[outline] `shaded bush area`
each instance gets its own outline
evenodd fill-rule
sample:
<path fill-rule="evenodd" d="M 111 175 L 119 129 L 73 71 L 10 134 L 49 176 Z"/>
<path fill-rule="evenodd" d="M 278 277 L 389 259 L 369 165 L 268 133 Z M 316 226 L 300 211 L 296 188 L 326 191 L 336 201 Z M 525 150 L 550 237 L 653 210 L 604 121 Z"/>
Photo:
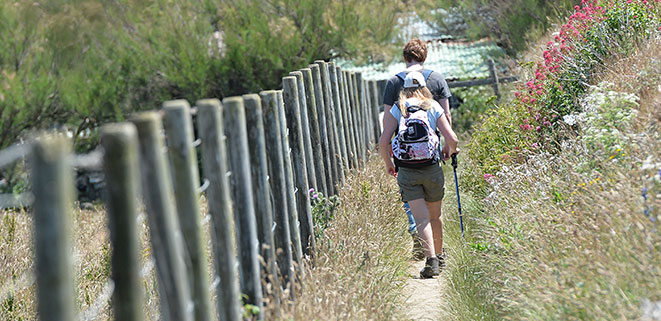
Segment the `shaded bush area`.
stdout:
<path fill-rule="evenodd" d="M 0 38 L 4 40 L 0 52 L 0 148 L 6 147 L 30 129 L 68 126 L 75 138 L 103 122 L 121 120 L 129 113 L 139 110 L 157 108 L 163 100 L 182 98 L 192 101 L 206 97 L 223 97 L 279 87 L 281 77 L 290 71 L 304 67 L 316 59 L 328 59 L 334 56 L 364 57 L 386 54 L 396 26 L 397 15 L 405 7 L 398 1 L 382 4 L 378 1 L 352 1 L 332 2 L 316 0 L 297 1 L 277 0 L 270 1 L 192 0 L 175 1 L 161 0 L 138 1 L 58 0 L 38 1 L 5 1 L 0 4 Z M 78 140 L 79 150 L 88 148 Z"/>
<path fill-rule="evenodd" d="M 505 47 L 509 54 L 514 54 L 527 48 L 527 42 L 540 36 L 550 27 L 557 18 L 565 15 L 570 8 L 579 3 L 579 0 L 561 0 L 557 1 L 535 0 L 471 0 L 467 1 L 455 0 L 426 0 L 427 8 L 420 14 L 434 25 L 443 34 L 458 37 L 467 37 L 473 39 L 477 39 L 485 37 L 492 37 L 500 42 Z M 438 9 L 430 12 L 429 8 Z"/>

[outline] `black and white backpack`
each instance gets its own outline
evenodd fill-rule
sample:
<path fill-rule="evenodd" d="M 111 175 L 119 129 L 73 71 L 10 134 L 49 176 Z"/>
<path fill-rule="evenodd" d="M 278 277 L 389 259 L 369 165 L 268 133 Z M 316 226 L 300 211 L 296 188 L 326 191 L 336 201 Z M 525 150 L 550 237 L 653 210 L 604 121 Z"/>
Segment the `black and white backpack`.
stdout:
<path fill-rule="evenodd" d="M 396 136 L 392 141 L 392 148 L 395 164 L 400 167 L 415 168 L 425 167 L 434 164 L 438 162 L 439 142 L 439 138 L 430 123 L 427 111 L 416 105 L 411 105 L 407 102 L 405 102 L 408 114 L 406 118 L 403 114 L 400 118 Z"/>

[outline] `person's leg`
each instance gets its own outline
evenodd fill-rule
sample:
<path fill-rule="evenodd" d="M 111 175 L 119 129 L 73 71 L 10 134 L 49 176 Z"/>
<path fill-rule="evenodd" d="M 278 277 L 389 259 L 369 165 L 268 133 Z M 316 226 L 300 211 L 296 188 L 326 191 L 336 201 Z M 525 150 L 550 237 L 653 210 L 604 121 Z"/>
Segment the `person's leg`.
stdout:
<path fill-rule="evenodd" d="M 419 236 L 423 244 L 426 257 L 431 257 L 435 255 L 434 250 L 434 240 L 432 231 L 432 227 L 430 224 L 430 214 L 425 201 L 422 197 L 421 199 L 410 200 L 408 203 L 411 208 L 416 224 Z"/>
<path fill-rule="evenodd" d="M 409 226 L 408 230 L 411 235 L 415 235 L 416 229 L 416 223 L 409 205 L 408 202 L 403 202 L 403 207 L 406 213 L 408 218 Z"/>
<path fill-rule="evenodd" d="M 434 243 L 435 253 L 439 255 L 443 254 L 443 224 L 442 219 L 441 200 L 436 202 L 426 202 L 429 213 L 431 229 L 432 229 Z"/>

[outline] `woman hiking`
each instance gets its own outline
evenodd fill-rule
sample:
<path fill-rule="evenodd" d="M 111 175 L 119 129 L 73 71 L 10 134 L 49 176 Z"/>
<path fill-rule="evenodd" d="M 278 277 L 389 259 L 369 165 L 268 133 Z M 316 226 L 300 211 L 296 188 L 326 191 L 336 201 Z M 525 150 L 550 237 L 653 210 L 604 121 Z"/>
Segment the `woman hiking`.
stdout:
<path fill-rule="evenodd" d="M 423 244 L 426 258 L 425 266 L 420 272 L 421 278 L 430 278 L 440 273 L 438 256 L 442 255 L 443 242 L 441 212 L 441 201 L 444 195 L 444 177 L 439 161 L 438 149 L 439 139 L 435 132 L 437 128 L 446 140 L 440 156 L 445 160 L 450 158 L 452 154 L 458 153 L 457 145 L 458 141 L 440 105 L 434 100 L 430 91 L 426 87 L 424 75 L 416 70 L 407 74 L 398 100 L 383 117 L 383 130 L 379 143 L 379 151 L 388 173 L 397 178 L 402 200 L 409 204 L 414 217 L 418 232 Z M 390 156 L 391 150 L 394 157 L 394 163 Z"/>

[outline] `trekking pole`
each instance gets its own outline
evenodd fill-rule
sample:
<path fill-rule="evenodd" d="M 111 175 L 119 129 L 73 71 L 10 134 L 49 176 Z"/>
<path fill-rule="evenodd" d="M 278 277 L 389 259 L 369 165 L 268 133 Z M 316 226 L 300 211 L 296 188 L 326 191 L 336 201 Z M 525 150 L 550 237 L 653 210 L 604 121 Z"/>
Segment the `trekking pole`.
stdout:
<path fill-rule="evenodd" d="M 464 230 L 462 214 L 461 208 L 460 197 L 458 186 L 457 171 L 456 172 L 457 166 L 457 155 L 456 153 L 451 155 L 452 161 L 452 165 L 454 172 L 455 183 L 457 199 L 458 207 L 458 211 L 460 219 L 461 233 L 463 239 L 464 237 Z"/>

